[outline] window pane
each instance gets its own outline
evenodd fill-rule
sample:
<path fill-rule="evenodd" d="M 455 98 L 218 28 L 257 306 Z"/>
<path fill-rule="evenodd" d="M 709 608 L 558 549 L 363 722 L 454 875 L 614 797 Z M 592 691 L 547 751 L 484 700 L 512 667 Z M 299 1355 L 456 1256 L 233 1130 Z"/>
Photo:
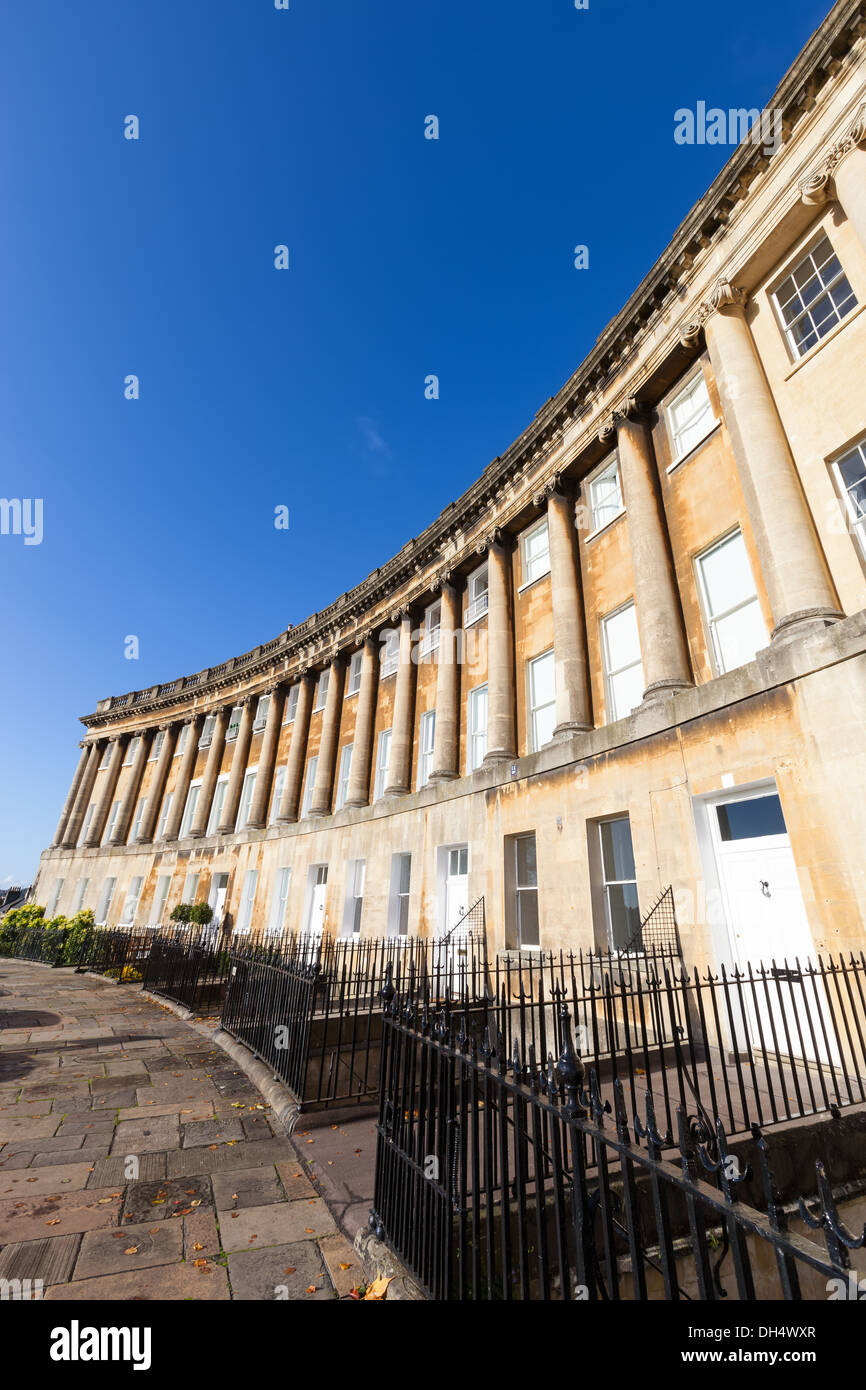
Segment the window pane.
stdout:
<path fill-rule="evenodd" d="M 553 702 L 555 698 L 555 670 L 554 653 L 551 651 L 540 657 L 533 660 L 530 665 L 531 700 L 533 708 Z"/>
<path fill-rule="evenodd" d="M 597 528 L 604 525 L 622 510 L 622 497 L 619 476 L 618 460 L 614 460 L 590 485 L 590 500 L 593 516 L 593 526 Z"/>
<path fill-rule="evenodd" d="M 722 672 L 733 670 L 753 660 L 757 651 L 767 645 L 767 632 L 759 602 L 755 600 L 715 623 L 715 631 L 718 662 Z"/>
<path fill-rule="evenodd" d="M 411 863 L 411 854 L 404 854 L 400 856 L 399 875 L 399 885 L 398 890 L 401 895 L 409 893 L 410 889 Z"/>
<path fill-rule="evenodd" d="M 786 827 L 778 794 L 731 802 L 716 808 L 721 839 L 726 842 L 786 833 Z"/>
<path fill-rule="evenodd" d="M 520 947 L 533 947 L 538 946 L 540 941 L 537 891 L 532 889 L 519 892 L 517 896 L 518 916 L 518 939 Z"/>
<path fill-rule="evenodd" d="M 534 834 L 518 837 L 516 843 L 517 886 L 522 888 L 527 887 L 536 888 L 537 883 L 536 841 Z"/>
<path fill-rule="evenodd" d="M 645 682 L 642 664 L 638 664 L 623 671 L 611 678 L 609 683 L 612 705 L 611 715 L 614 720 L 623 718 L 640 705 L 643 698 Z"/>
<path fill-rule="evenodd" d="M 614 672 L 641 660 L 641 654 L 635 604 L 631 603 L 608 618 L 604 622 L 607 652 L 609 661 L 609 671 Z"/>
<path fill-rule="evenodd" d="M 556 709 L 553 703 L 533 712 L 533 751 L 537 751 L 552 740 L 556 725 Z"/>
<path fill-rule="evenodd" d="M 742 533 L 738 531 L 722 543 L 700 558 L 700 562 L 711 618 L 727 611 L 743 601 L 755 597 L 755 586 Z"/>
<path fill-rule="evenodd" d="M 610 886 L 607 891 L 610 937 L 610 945 L 613 950 L 623 950 L 634 947 L 639 941 L 640 919 L 636 887 L 633 883 L 629 884 Z"/>
<path fill-rule="evenodd" d="M 600 829 L 604 876 L 605 882 L 628 880 L 635 880 L 635 867 L 629 818 L 622 817 L 615 820 L 600 823 Z"/>

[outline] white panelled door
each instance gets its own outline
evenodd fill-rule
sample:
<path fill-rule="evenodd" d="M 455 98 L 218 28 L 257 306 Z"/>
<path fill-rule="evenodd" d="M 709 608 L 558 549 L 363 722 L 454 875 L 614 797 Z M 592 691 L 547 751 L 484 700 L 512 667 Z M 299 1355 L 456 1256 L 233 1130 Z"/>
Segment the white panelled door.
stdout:
<path fill-rule="evenodd" d="M 830 1034 L 828 1011 L 822 987 L 801 974 L 800 968 L 816 956 L 779 797 L 774 789 L 718 801 L 709 807 L 712 836 L 735 962 L 744 973 L 764 966 L 768 980 L 743 991 L 752 1046 L 820 1061 L 837 1061 L 835 1045 L 812 1037 L 807 1010 L 821 1009 Z"/>

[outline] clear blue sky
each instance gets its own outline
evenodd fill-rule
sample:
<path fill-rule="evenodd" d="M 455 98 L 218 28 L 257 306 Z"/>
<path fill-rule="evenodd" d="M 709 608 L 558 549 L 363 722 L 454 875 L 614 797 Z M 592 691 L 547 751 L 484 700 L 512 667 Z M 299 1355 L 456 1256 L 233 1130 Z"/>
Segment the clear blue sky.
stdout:
<path fill-rule="evenodd" d="M 416 535 L 510 442 L 577 366 L 731 152 L 673 142 L 674 109 L 701 101 L 720 106 L 761 106 L 829 8 L 828 0 L 735 0 L 713 10 L 676 0 L 591 0 L 588 12 L 565 0 L 293 0 L 285 13 L 268 0 L 7 0 L 0 24 L 0 496 L 44 499 L 43 544 L 0 535 L 3 624 L 0 675 L 0 881 L 30 881 L 53 830 L 77 761 L 82 716 L 103 697 L 172 678 L 243 652 L 332 601 Z M 273 269 L 275 244 L 290 246 L 291 270 Z M 573 269 L 572 247 L 589 245 L 590 270 Z M 427 373 L 441 377 L 440 401 L 423 399 Z M 124 400 L 126 374 L 141 377 L 141 400 Z M 122 138 L 127 114 L 141 118 L 140 141 Z M 427 114 L 441 119 L 439 142 L 422 138 Z M 290 531 L 274 530 L 273 509 L 290 507 Z M 140 659 L 124 659 L 126 635 L 140 638 Z"/>

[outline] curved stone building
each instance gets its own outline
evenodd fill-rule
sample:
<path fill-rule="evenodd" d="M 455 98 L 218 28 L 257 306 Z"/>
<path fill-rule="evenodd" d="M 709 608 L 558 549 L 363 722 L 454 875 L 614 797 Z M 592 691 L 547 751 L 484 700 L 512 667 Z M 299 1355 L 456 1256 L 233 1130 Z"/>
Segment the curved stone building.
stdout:
<path fill-rule="evenodd" d="M 207 899 L 236 934 L 324 929 L 335 934 L 440 933 L 482 894 L 493 947 L 635 946 L 642 916 L 671 884 L 686 959 L 702 963 L 863 946 L 866 630 L 866 20 L 862 0 L 840 0 L 767 104 L 780 123 L 775 150 L 746 137 L 582 365 L 513 443 L 420 535 L 330 607 L 243 655 L 154 687 L 102 700 L 86 718 L 80 760 L 34 895 L 53 914 L 92 906 L 99 921 L 164 922 L 177 901 Z"/>

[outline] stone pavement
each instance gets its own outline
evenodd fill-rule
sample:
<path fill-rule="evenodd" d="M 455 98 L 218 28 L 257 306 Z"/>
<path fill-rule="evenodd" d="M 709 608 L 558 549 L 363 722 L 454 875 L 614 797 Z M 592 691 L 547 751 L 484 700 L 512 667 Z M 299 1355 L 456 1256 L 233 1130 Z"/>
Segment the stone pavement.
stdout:
<path fill-rule="evenodd" d="M 364 1279 L 360 1262 L 305 1171 L 324 1170 L 360 1159 L 358 1173 L 372 1162 L 367 1140 L 353 1152 L 352 1125 L 304 1129 L 292 1144 L 246 1076 L 199 1032 L 131 987 L 25 962 L 0 959 L 0 1280 L 43 1280 L 44 1299 L 183 1300 L 335 1299 Z M 367 1210 L 367 1171 L 357 1186 L 351 1177 L 327 1181 L 354 1234 Z"/>

